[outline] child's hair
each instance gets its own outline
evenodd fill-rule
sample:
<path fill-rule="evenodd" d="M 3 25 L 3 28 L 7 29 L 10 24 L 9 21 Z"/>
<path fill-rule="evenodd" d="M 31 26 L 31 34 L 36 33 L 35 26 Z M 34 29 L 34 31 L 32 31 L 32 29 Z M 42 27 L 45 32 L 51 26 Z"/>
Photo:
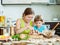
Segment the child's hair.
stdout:
<path fill-rule="evenodd" d="M 41 16 L 42 15 L 37 15 L 36 17 L 35 15 L 34 22 L 38 21 L 42 21 L 43 23 L 43 20 Z"/>
<path fill-rule="evenodd" d="M 30 14 L 34 14 L 34 10 L 33 12 L 32 8 L 26 8 L 23 14 L 23 17 Z"/>

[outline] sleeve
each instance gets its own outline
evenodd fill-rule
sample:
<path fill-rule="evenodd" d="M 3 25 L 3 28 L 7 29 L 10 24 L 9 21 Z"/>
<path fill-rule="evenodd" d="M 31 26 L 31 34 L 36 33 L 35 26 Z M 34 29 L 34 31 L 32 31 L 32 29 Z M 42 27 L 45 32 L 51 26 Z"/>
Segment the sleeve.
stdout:
<path fill-rule="evenodd" d="M 45 34 L 43 33 L 47 30 L 47 26 L 46 25 L 42 26 L 44 27 L 42 33 Z"/>
<path fill-rule="evenodd" d="M 44 30 L 47 30 L 47 26 L 45 24 L 44 26 Z"/>
<path fill-rule="evenodd" d="M 36 27 L 37 26 L 34 26 L 34 30 L 37 30 Z"/>

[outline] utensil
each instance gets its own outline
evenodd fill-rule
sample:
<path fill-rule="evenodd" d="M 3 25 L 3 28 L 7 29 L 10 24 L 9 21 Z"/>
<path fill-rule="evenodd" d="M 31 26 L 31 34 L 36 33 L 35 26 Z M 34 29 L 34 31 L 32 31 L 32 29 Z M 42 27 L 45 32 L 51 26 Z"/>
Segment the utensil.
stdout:
<path fill-rule="evenodd" d="M 59 24 L 59 21 L 54 27 L 52 30 L 55 30 L 56 28 Z"/>

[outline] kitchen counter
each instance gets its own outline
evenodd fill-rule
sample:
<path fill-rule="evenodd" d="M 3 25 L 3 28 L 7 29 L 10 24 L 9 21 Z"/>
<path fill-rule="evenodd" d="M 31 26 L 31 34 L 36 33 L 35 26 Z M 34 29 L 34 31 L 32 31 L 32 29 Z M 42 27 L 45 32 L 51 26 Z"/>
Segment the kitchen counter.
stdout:
<path fill-rule="evenodd" d="M 7 42 L 2 43 L 4 42 L 1 43 L 4 45 L 60 45 L 60 37 L 56 35 L 56 36 L 53 37 L 48 39 L 46 38 L 32 38 L 28 40 L 15 41 Z"/>

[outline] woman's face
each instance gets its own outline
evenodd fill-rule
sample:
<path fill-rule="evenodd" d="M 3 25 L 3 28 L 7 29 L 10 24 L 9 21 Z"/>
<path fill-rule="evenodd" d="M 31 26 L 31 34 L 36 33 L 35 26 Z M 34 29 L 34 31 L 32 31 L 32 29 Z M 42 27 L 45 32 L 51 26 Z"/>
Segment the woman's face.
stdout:
<path fill-rule="evenodd" d="M 29 15 L 24 16 L 24 20 L 28 23 L 33 19 L 33 14 Z"/>

